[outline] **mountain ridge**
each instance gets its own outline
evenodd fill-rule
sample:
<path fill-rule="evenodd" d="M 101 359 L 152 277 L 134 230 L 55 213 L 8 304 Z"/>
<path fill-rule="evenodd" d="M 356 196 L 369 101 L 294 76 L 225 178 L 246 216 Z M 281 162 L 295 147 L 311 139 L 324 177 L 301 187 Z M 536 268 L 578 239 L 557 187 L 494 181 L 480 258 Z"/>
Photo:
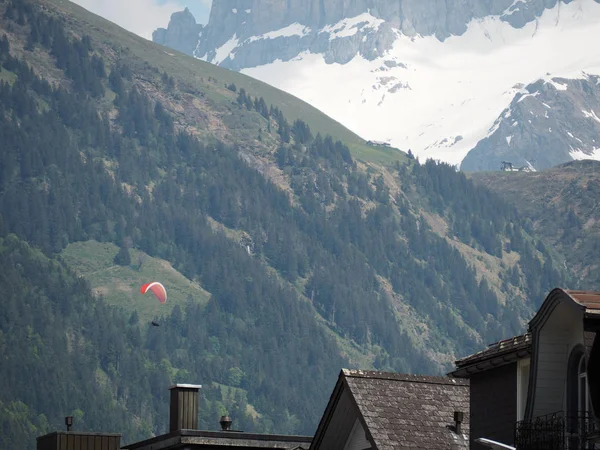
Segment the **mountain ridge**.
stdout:
<path fill-rule="evenodd" d="M 335 0 L 325 3 L 315 0 L 309 2 L 293 1 L 281 1 L 229 0 L 213 2 L 208 23 L 202 30 L 200 38 L 187 43 L 189 48 L 196 44 L 193 54 L 198 57 L 213 62 L 216 55 L 209 53 L 222 46 L 235 35 L 240 43 L 252 44 L 260 40 L 260 36 L 299 25 L 303 32 L 297 34 L 307 38 L 308 46 L 303 42 L 292 51 L 296 54 L 304 51 L 321 52 L 323 47 L 318 35 L 327 34 L 330 41 L 332 33 L 347 18 L 357 18 L 357 23 L 374 19 L 386 24 L 385 29 L 375 39 L 386 41 L 372 51 L 362 50 L 358 53 L 368 58 L 378 57 L 391 48 L 391 40 L 386 37 L 392 28 L 409 37 L 432 35 L 441 40 L 464 34 L 470 21 L 494 15 L 516 28 L 521 28 L 541 15 L 545 9 L 552 9 L 560 0 L 531 1 L 500 0 L 492 3 L 475 0 L 442 3 L 435 0 L 403 0 L 397 3 L 386 0 L 364 0 L 350 3 L 342 0 Z M 175 13 L 171 18 L 172 23 L 191 28 L 189 10 L 184 23 L 182 13 Z M 232 58 L 223 65 L 236 69 L 253 67 L 247 64 L 240 66 Z M 335 54 L 330 62 L 347 62 L 347 57 Z M 160 37 L 172 35 L 168 29 L 159 29 Z M 272 63 L 272 59 L 258 60 L 258 65 Z M 267 58 L 268 53 L 258 51 Z"/>
<path fill-rule="evenodd" d="M 482 2 L 474 16 L 464 15 L 464 26 L 454 34 L 435 36 L 435 27 L 431 24 L 415 34 L 402 28 L 402 21 L 368 7 L 375 5 L 368 2 L 331 10 L 337 15 L 326 25 L 316 23 L 318 28 L 311 27 L 300 13 L 296 22 L 284 13 L 277 14 L 275 24 L 266 14 L 263 28 L 256 29 L 250 18 L 255 12 L 250 8 L 249 18 L 238 18 L 243 11 L 226 3 L 215 2 L 215 17 L 225 24 L 231 18 L 231 26 L 211 29 L 210 21 L 199 40 L 194 56 L 242 72 L 292 93 L 319 108 L 366 139 L 385 141 L 405 151 L 410 150 L 421 158 L 433 158 L 457 165 L 491 133 L 494 124 L 523 88 L 541 79 L 563 78 L 574 79 L 600 74 L 600 57 L 597 53 L 584 51 L 586 42 L 591 42 L 600 31 L 600 6 L 598 0 L 574 0 L 566 2 L 509 2 L 501 12 Z M 561 163 L 571 159 L 566 143 L 570 138 L 563 133 L 557 139 L 540 122 L 534 133 L 544 133 L 551 143 L 547 158 L 539 158 L 539 170 L 547 167 L 541 162 Z M 435 25 L 437 13 L 446 14 L 446 7 L 435 9 L 432 2 L 421 2 L 421 6 Z M 520 160 L 527 159 L 527 146 L 514 141 L 512 150 Z M 582 157 L 593 157 L 594 149 L 586 145 L 581 147 Z M 569 115 L 570 128 L 577 129 L 578 117 Z M 501 154 L 492 154 L 495 168 L 503 159 Z M 281 8 L 280 2 L 265 3 L 264 8 Z M 346 80 L 343 91 L 339 86 L 339 79 Z M 499 140 L 508 138 L 510 134 L 503 134 Z"/>

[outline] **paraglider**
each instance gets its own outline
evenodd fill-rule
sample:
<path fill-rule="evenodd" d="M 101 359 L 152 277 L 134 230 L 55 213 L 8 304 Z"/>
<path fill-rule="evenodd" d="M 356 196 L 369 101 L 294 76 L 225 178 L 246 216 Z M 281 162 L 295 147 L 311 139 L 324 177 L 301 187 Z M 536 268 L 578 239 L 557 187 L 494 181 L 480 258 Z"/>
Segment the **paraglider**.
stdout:
<path fill-rule="evenodd" d="M 167 293 L 165 287 L 159 282 L 154 282 L 148 283 L 141 286 L 140 291 L 142 294 L 146 294 L 148 291 L 152 291 L 156 297 L 157 297 L 161 304 L 165 303 L 167 299 Z"/>

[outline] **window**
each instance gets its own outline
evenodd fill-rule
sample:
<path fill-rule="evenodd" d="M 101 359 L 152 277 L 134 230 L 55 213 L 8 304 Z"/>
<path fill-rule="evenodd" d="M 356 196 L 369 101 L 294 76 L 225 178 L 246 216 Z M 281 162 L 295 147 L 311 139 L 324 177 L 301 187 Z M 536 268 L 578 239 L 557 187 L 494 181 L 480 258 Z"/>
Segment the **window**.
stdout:
<path fill-rule="evenodd" d="M 589 389 L 587 381 L 587 362 L 585 354 L 585 348 L 581 343 L 573 348 L 568 361 L 567 378 L 566 414 L 567 418 L 567 433 L 571 434 L 576 440 L 581 434 L 582 430 L 581 426 L 585 427 L 585 420 L 586 412 L 592 410 L 589 406 Z"/>

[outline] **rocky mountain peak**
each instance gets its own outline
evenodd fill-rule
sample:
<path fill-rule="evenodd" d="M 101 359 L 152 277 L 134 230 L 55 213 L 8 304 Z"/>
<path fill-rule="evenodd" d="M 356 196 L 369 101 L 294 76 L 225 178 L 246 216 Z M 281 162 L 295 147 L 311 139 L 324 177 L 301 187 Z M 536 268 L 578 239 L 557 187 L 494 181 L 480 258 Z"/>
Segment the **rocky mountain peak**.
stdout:
<path fill-rule="evenodd" d="M 479 171 L 498 170 L 502 161 L 509 161 L 517 167 L 533 166 L 537 169 L 545 169 L 575 159 L 598 159 L 600 153 L 600 76 L 586 75 L 576 79 L 555 78 L 539 80 L 525 87 L 518 92 L 511 103 L 493 125 L 488 136 L 479 142 L 462 162 L 461 169 L 467 171 Z"/>
<path fill-rule="evenodd" d="M 203 27 L 202 25 L 197 23 L 195 18 L 187 7 L 184 11 L 176 12 L 171 15 L 170 21 L 167 29 L 161 27 L 152 33 L 153 41 L 160 44 L 174 49 L 187 54 L 192 55 L 198 43 L 199 37 Z"/>
<path fill-rule="evenodd" d="M 305 51 L 324 54 L 329 62 L 345 63 L 358 54 L 368 59 L 373 59 L 382 55 L 390 48 L 397 34 L 408 36 L 436 36 L 441 41 L 453 35 L 463 35 L 470 20 L 490 16 L 498 16 L 516 28 L 522 27 L 541 15 L 545 9 L 555 7 L 557 0 L 413 0 L 221 0 L 213 2 L 209 21 L 199 40 L 197 34 L 186 30 L 196 30 L 194 21 L 190 21 L 191 14 L 184 12 L 174 14 L 167 30 L 160 29 L 155 32 L 154 41 L 186 52 L 211 62 L 236 70 L 270 63 L 278 59 L 286 61 Z"/>

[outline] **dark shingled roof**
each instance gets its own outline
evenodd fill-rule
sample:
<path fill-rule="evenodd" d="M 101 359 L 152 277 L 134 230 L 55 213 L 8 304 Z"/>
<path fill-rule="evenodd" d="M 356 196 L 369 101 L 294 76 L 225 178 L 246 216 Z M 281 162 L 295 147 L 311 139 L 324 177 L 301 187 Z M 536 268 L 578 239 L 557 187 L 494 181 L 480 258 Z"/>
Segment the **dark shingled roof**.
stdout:
<path fill-rule="evenodd" d="M 407 447 L 419 449 L 469 449 L 469 381 L 445 377 L 419 376 L 370 371 L 351 370 L 343 369 L 343 375 L 378 450 L 389 450 Z M 464 412 L 461 434 L 454 432 L 454 411 Z"/>
<path fill-rule="evenodd" d="M 531 343 L 531 334 L 528 333 L 523 335 L 517 336 L 490 344 L 486 349 L 456 361 L 455 364 L 458 368 L 462 367 L 486 360 L 490 358 L 497 357 L 509 353 L 516 352 L 520 350 L 529 350 Z"/>

